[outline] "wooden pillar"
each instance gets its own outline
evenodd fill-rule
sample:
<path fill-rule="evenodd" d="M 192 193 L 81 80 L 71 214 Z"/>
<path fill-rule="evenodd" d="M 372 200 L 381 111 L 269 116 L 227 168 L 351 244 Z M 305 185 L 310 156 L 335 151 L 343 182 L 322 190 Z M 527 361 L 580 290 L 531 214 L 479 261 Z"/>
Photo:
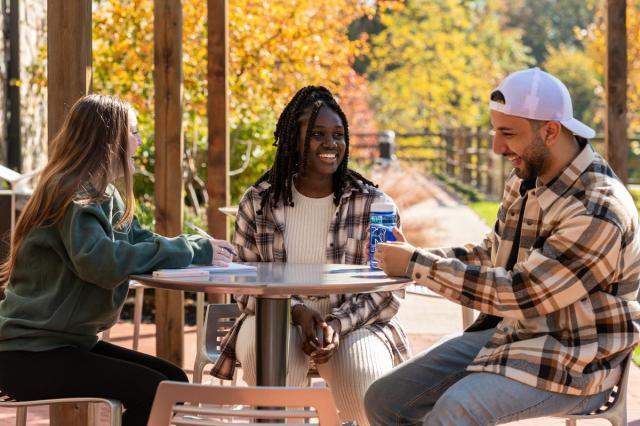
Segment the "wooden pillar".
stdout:
<path fill-rule="evenodd" d="M 468 170 L 469 157 L 467 151 L 469 147 L 469 141 L 467 129 L 461 128 L 455 131 L 455 141 L 456 163 L 457 164 L 455 177 L 461 182 L 465 184 L 469 184 L 470 177 L 468 173 L 469 169 Z"/>
<path fill-rule="evenodd" d="M 87 403 L 66 403 L 62 404 L 54 404 L 49 407 L 50 423 L 53 426 L 85 426 L 91 423 L 89 404 Z"/>
<path fill-rule="evenodd" d="M 228 238 L 228 222 L 225 215 L 217 209 L 226 206 L 230 202 L 229 192 L 229 177 L 228 173 L 230 160 L 229 149 L 228 105 L 228 81 L 227 77 L 228 63 L 228 0 L 208 0 L 208 67 L 207 71 L 208 85 L 208 177 L 207 188 L 209 196 L 209 204 L 207 214 L 209 231 L 215 238 Z"/>
<path fill-rule="evenodd" d="M 7 140 L 8 144 L 7 157 L 7 163 L 10 168 L 18 172 L 22 172 L 21 137 L 21 131 L 20 114 L 21 110 L 20 91 L 20 4 L 19 0 L 10 0 L 9 5 L 9 29 L 8 34 L 9 54 L 9 58 L 7 66 L 7 103 L 6 107 L 9 111 L 9 115 L 7 129 Z"/>
<path fill-rule="evenodd" d="M 443 175 L 447 173 L 448 165 L 448 145 L 447 138 L 442 130 L 437 134 L 433 134 L 429 137 L 433 138 L 437 138 L 438 142 L 437 142 L 439 149 L 439 159 L 438 172 Z"/>
<path fill-rule="evenodd" d="M 605 81 L 606 103 L 605 128 L 605 147 L 607 160 L 620 179 L 626 184 L 628 179 L 627 174 L 628 141 L 627 136 L 627 46 L 626 23 L 626 0 L 607 0 L 606 17 L 606 52 Z"/>
<path fill-rule="evenodd" d="M 447 128 L 444 132 L 444 137 L 446 145 L 445 151 L 446 153 L 446 174 L 451 178 L 455 178 L 455 166 L 456 162 L 455 149 L 455 139 L 454 132 Z"/>
<path fill-rule="evenodd" d="M 229 101 L 228 90 L 228 0 L 208 0 L 208 61 L 207 65 L 208 93 L 207 113 L 208 117 L 208 168 L 207 189 L 209 197 L 209 203 L 207 210 L 208 229 L 210 234 L 216 238 L 225 239 L 229 238 L 228 218 L 217 209 L 230 204 L 229 183 L 230 150 L 229 145 L 228 106 Z M 213 303 L 225 303 L 225 295 L 216 295 L 210 294 L 207 299 Z"/>
<path fill-rule="evenodd" d="M 485 172 L 485 188 L 484 192 L 490 196 L 490 197 L 494 197 L 496 192 L 494 187 L 495 177 L 495 170 L 492 147 L 492 141 L 488 139 L 486 133 L 482 132 L 480 137 L 481 139 L 480 143 L 483 154 L 484 161 L 483 162 L 486 168 L 484 174 Z M 496 195 L 495 198 L 499 198 Z"/>
<path fill-rule="evenodd" d="M 92 52 L 91 48 L 92 34 L 91 0 L 77 0 L 72 2 L 64 0 L 47 0 L 47 25 L 49 30 L 47 36 L 48 103 L 48 129 L 49 143 L 53 139 L 61 127 L 70 108 L 78 99 L 91 91 L 92 69 Z"/>
<path fill-rule="evenodd" d="M 156 227 L 157 232 L 163 235 L 174 236 L 182 233 L 183 207 L 183 187 L 182 170 L 183 148 L 182 117 L 182 90 L 183 84 L 182 61 L 182 5 L 180 0 L 154 0 L 154 66 L 155 102 L 155 132 L 156 162 L 155 167 Z M 156 351 L 157 355 L 181 366 L 183 361 L 183 335 L 184 321 L 183 292 L 156 289 L 155 293 L 156 313 Z"/>
<path fill-rule="evenodd" d="M 91 91 L 92 69 L 92 27 L 91 0 L 78 0 L 71 2 L 64 0 L 47 0 L 47 22 L 48 32 L 47 39 L 48 117 L 48 138 L 50 144 L 61 127 L 71 106 L 80 98 Z M 56 426 L 71 426 L 87 424 L 88 404 L 75 404 L 58 404 L 50 406 L 50 424 Z"/>

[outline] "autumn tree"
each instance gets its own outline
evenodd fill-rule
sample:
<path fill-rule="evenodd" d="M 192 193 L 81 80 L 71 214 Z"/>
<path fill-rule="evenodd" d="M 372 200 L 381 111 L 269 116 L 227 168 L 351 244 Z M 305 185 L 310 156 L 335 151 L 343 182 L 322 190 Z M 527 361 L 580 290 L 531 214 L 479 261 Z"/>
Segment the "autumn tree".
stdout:
<path fill-rule="evenodd" d="M 538 65 L 542 65 L 550 54 L 554 53 L 550 50 L 562 46 L 574 52 L 583 50 L 582 41 L 579 31 L 585 28 L 593 22 L 597 5 L 603 3 L 603 0 L 510 0 L 503 3 L 503 9 L 507 27 L 522 29 L 522 42 L 531 49 L 531 53 Z"/>
<path fill-rule="evenodd" d="M 557 77 L 566 84 L 571 95 L 574 113 L 576 118 L 597 128 L 601 127 L 602 119 L 600 112 L 603 107 L 601 98 L 598 94 L 600 89 L 600 82 L 597 75 L 595 61 L 589 54 L 582 49 L 569 45 L 561 45 L 557 47 L 548 47 L 548 54 L 543 66 L 546 71 Z"/>
<path fill-rule="evenodd" d="M 372 95 L 380 126 L 397 131 L 434 130 L 446 127 L 476 126 L 487 122 L 487 97 L 490 90 L 509 72 L 526 66 L 530 61 L 518 30 L 501 28 L 498 10 L 491 2 L 475 1 L 439 0 L 435 1 L 415 0 L 408 3 L 404 9 L 383 14 L 380 20 L 386 29 L 372 38 L 371 61 L 368 68 L 368 74 L 372 83 Z"/>
<path fill-rule="evenodd" d="M 400 5 L 399 1 L 356 2 L 349 0 L 299 0 L 294 3 L 257 0 L 229 0 L 230 71 L 229 75 L 232 170 L 248 164 L 247 168 L 232 178 L 232 197 L 236 200 L 247 186 L 253 183 L 271 162 L 274 151 L 272 144 L 275 121 L 289 99 L 300 87 L 311 84 L 324 84 L 345 99 L 349 98 L 353 81 L 351 66 L 356 57 L 367 51 L 366 33 L 353 40 L 348 38 L 348 28 L 351 21 Z M 147 135 L 139 160 L 141 168 L 148 180 L 138 179 L 139 192 L 151 193 L 148 179 L 152 177 L 153 165 L 153 0 L 103 0 L 96 2 L 93 18 L 94 90 L 102 92 L 120 94 L 139 110 L 141 131 Z M 201 177 L 205 178 L 206 116 L 206 2 L 199 0 L 183 0 L 184 125 L 186 150 L 193 156 Z"/>

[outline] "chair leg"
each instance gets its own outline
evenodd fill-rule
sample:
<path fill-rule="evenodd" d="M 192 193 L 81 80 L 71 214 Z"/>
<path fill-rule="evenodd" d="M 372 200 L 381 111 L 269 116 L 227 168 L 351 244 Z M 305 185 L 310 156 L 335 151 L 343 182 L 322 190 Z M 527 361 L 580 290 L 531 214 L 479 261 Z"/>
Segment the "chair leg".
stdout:
<path fill-rule="evenodd" d="M 205 362 L 200 361 L 196 360 L 194 367 L 193 378 L 193 383 L 202 383 L 203 371 L 207 363 Z"/>
<path fill-rule="evenodd" d="M 112 411 L 111 416 L 112 414 L 111 422 L 111 426 L 122 426 L 122 406 L 121 404 L 117 404 Z"/>
<path fill-rule="evenodd" d="M 144 300 L 144 290 L 145 288 L 141 286 L 135 289 L 134 310 L 134 322 L 133 341 L 132 346 L 133 350 L 138 350 L 139 343 L 140 329 L 142 318 L 142 312 Z"/>
<path fill-rule="evenodd" d="M 106 329 L 108 330 L 104 330 L 102 333 L 101 339 L 106 342 L 108 342 L 110 338 L 110 333 L 111 329 Z"/>
<path fill-rule="evenodd" d="M 623 416 L 612 416 L 607 418 L 607 419 L 611 424 L 613 426 L 627 426 L 628 424 L 626 415 L 626 411 L 621 415 Z"/>
<path fill-rule="evenodd" d="M 232 379 L 232 386 L 236 386 L 237 385 L 238 367 L 235 368 Z M 221 383 L 222 385 L 222 381 L 221 379 Z"/>
<path fill-rule="evenodd" d="M 196 292 L 196 322 L 197 341 L 196 343 L 198 349 L 204 346 L 204 333 L 205 299 L 205 294 L 202 292 Z"/>
<path fill-rule="evenodd" d="M 27 416 L 27 407 L 18 407 L 16 411 L 16 426 L 26 426 Z"/>

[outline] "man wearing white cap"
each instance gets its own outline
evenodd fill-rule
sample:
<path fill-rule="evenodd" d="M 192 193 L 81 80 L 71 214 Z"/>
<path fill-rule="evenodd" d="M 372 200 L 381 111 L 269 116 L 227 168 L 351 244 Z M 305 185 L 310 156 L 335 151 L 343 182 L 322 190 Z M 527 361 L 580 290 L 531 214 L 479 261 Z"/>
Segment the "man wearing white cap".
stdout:
<path fill-rule="evenodd" d="M 406 242 L 379 244 L 376 256 L 387 275 L 407 276 L 456 303 L 481 311 L 479 318 L 461 335 L 448 339 L 391 371 L 369 387 L 365 401 L 371 425 L 487 425 L 536 417 L 589 412 L 601 406 L 619 379 L 624 361 L 640 338 L 634 320 L 640 319 L 640 305 L 637 301 L 640 276 L 640 243 L 637 211 L 630 195 L 605 161 L 586 143 L 596 132 L 573 117 L 570 94 L 562 81 L 536 68 L 512 73 L 491 94 L 490 106 L 495 152 L 508 158 L 515 169 L 508 179 L 495 226 L 480 245 L 433 249 L 418 249 Z"/>

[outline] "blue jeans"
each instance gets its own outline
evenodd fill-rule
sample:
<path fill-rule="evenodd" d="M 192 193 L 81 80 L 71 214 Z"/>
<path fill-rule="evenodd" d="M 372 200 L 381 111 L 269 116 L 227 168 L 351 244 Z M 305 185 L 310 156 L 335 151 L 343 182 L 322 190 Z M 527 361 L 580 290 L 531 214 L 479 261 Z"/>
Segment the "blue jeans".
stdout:
<path fill-rule="evenodd" d="M 576 396 L 544 391 L 496 374 L 486 373 L 470 373 L 465 370 L 496 329 L 482 331 L 466 333 L 448 338 L 423 353 L 400 365 L 372 384 L 365 395 L 365 410 L 372 426 L 411 425 L 484 425 L 504 423 L 523 419 L 556 415 L 586 413 L 599 408 L 607 399 L 610 391 L 588 396 Z"/>

